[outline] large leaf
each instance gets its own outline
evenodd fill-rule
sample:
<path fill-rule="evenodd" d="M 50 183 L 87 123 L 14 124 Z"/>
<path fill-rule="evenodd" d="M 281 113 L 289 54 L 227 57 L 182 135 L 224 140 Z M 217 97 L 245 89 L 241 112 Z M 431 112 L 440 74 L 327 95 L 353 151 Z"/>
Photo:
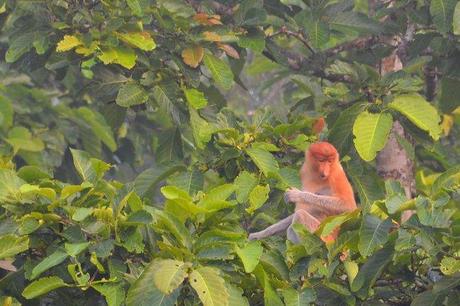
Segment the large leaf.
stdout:
<path fill-rule="evenodd" d="M 346 12 L 341 12 L 335 16 L 330 20 L 330 24 L 334 26 L 338 31 L 342 30 L 342 27 L 347 27 L 360 32 L 369 33 L 377 33 L 382 32 L 383 28 L 380 23 L 376 21 L 371 19 L 365 15 L 357 12 L 350 11 Z"/>
<path fill-rule="evenodd" d="M 115 141 L 113 133 L 110 127 L 107 123 L 103 115 L 96 111 L 86 107 L 80 107 L 77 111 L 78 115 L 85 121 L 86 121 L 91 128 L 92 132 L 113 152 L 117 149 L 117 145 Z"/>
<path fill-rule="evenodd" d="M 186 169 L 183 165 L 159 165 L 157 166 L 146 170 L 139 174 L 134 181 L 134 187 L 137 194 L 141 197 L 148 197 L 152 196 L 155 189 L 160 182 L 164 180 L 171 175 L 179 171 L 182 171 Z"/>
<path fill-rule="evenodd" d="M 55 289 L 62 287 L 67 286 L 62 279 L 56 276 L 52 276 L 43 278 L 42 278 L 33 282 L 26 287 L 22 293 L 23 296 L 27 299 L 32 299 Z"/>
<path fill-rule="evenodd" d="M 194 288 L 198 295 L 204 306 L 229 306 L 229 294 L 224 279 L 220 275 L 218 270 L 214 268 L 208 267 L 200 267 L 194 270 L 193 270 L 189 277 L 190 284 Z"/>
<path fill-rule="evenodd" d="M 33 279 L 37 277 L 42 273 L 55 266 L 58 265 L 64 261 L 69 255 L 65 251 L 58 249 L 52 254 L 45 258 L 33 268 L 30 275 L 30 279 Z"/>
<path fill-rule="evenodd" d="M 207 52 L 206 52 L 204 56 L 204 63 L 211 73 L 213 78 L 216 83 L 224 89 L 229 90 L 233 85 L 233 74 L 230 68 L 226 62 L 222 60 Z"/>
<path fill-rule="evenodd" d="M 135 105 L 144 103 L 148 100 L 148 96 L 143 87 L 134 82 L 130 82 L 121 86 L 116 99 L 116 103 L 121 106 L 125 107 L 129 107 Z"/>
<path fill-rule="evenodd" d="M 194 88 L 190 88 L 192 89 L 184 89 L 184 92 L 186 99 L 190 106 L 191 106 L 195 109 L 199 109 L 204 107 L 209 103 L 204 95 L 204 93 Z"/>
<path fill-rule="evenodd" d="M 118 306 L 122 305 L 125 299 L 125 292 L 123 286 L 119 283 L 108 283 L 104 284 L 96 284 L 92 285 L 92 287 L 104 296 L 108 306 Z"/>
<path fill-rule="evenodd" d="M 211 137 L 214 131 L 212 125 L 202 118 L 194 108 L 189 108 L 190 116 L 190 123 L 192 127 L 194 139 L 196 144 L 199 149 L 204 149 L 206 144 L 211 140 Z"/>
<path fill-rule="evenodd" d="M 169 259 L 155 259 L 146 269 L 146 271 L 153 274 L 153 284 L 161 291 L 166 294 L 171 294 L 184 280 L 188 274 L 187 270 L 191 267 L 190 263 Z"/>
<path fill-rule="evenodd" d="M 226 282 L 226 286 L 229 294 L 229 306 L 249 306 L 249 303 L 247 299 L 243 294 L 243 290 L 240 288 Z"/>
<path fill-rule="evenodd" d="M 29 238 L 25 236 L 23 237 L 18 237 L 11 235 L 0 236 L 0 259 L 8 258 L 25 251 L 29 248 Z"/>
<path fill-rule="evenodd" d="M 93 183 L 102 177 L 109 168 L 110 170 L 110 166 L 104 162 L 90 157 L 88 153 L 83 151 L 74 149 L 70 149 L 73 159 L 75 167 L 78 173 L 84 181 L 89 181 Z"/>
<path fill-rule="evenodd" d="M 375 114 L 364 111 L 357 117 L 353 126 L 353 133 L 355 137 L 354 141 L 356 149 L 362 159 L 366 161 L 370 161 L 374 159 L 379 151 L 385 146 L 392 126 L 392 116 L 388 113 L 381 113 Z"/>
<path fill-rule="evenodd" d="M 24 33 L 20 33 L 12 37 L 12 39 L 9 44 L 9 47 L 5 55 L 6 62 L 11 63 L 17 61 L 20 57 L 26 53 L 32 48 L 35 34 L 34 32 L 28 32 Z"/>
<path fill-rule="evenodd" d="M 129 47 L 119 46 L 115 47 L 101 48 L 102 54 L 97 57 L 106 65 L 113 63 L 115 63 L 129 69 L 133 68 L 136 62 L 137 57 L 133 49 Z"/>
<path fill-rule="evenodd" d="M 184 62 L 189 66 L 193 68 L 196 68 L 201 62 L 203 58 L 204 54 L 204 49 L 200 46 L 196 46 L 194 47 L 188 48 L 183 50 L 181 54 Z"/>
<path fill-rule="evenodd" d="M 430 7 L 430 11 L 433 21 L 433 22 L 439 31 L 445 33 L 450 31 L 452 26 L 452 21 L 454 13 L 455 5 L 456 7 L 457 1 L 455 0 L 431 0 Z"/>
<path fill-rule="evenodd" d="M 264 186 L 262 185 L 258 185 L 250 192 L 249 197 L 249 207 L 245 210 L 250 214 L 254 213 L 254 211 L 261 207 L 268 199 L 268 195 L 270 191 L 270 188 L 268 184 Z"/>
<path fill-rule="evenodd" d="M 398 111 L 406 117 L 413 123 L 421 129 L 428 132 L 433 139 L 438 140 L 441 133 L 441 129 L 439 124 L 440 120 L 440 117 L 435 107 L 425 100 L 422 96 L 415 94 L 407 95 L 402 95 L 397 97 L 387 106 Z"/>
<path fill-rule="evenodd" d="M 329 32 L 330 32 L 329 28 L 327 24 L 320 20 L 316 20 L 314 21 L 309 22 L 305 25 L 307 26 L 308 35 L 309 39 L 312 43 L 315 48 L 319 48 L 321 47 L 328 42 L 329 38 Z"/>
<path fill-rule="evenodd" d="M 375 281 L 379 278 L 385 267 L 392 259 L 393 253 L 394 251 L 390 245 L 378 251 L 365 262 L 361 267 L 353 282 L 352 283 L 351 290 L 355 292 L 363 288 L 366 290 L 374 285 Z M 367 295 L 367 291 L 365 294 Z"/>
<path fill-rule="evenodd" d="M 283 294 L 284 300 L 286 306 L 297 306 L 310 305 L 316 301 L 316 295 L 315 291 L 311 288 L 305 288 L 300 290 L 302 291 L 298 291 L 292 288 L 288 288 L 288 289 L 283 290 Z"/>
<path fill-rule="evenodd" d="M 154 41 L 148 32 L 133 32 L 129 33 L 117 33 L 117 36 L 123 41 L 135 47 L 145 51 L 150 51 L 154 49 L 155 49 L 156 45 Z"/>
<path fill-rule="evenodd" d="M 144 270 L 140 276 L 131 286 L 128 291 L 126 302 L 127 306 L 171 306 L 175 305 L 178 295 L 179 297 L 180 289 L 176 290 L 168 295 L 159 290 L 154 284 L 156 266 L 154 266 L 152 261 Z"/>
<path fill-rule="evenodd" d="M 234 182 L 236 193 L 237 200 L 239 203 L 243 203 L 247 201 L 250 193 L 253 188 L 257 186 L 257 182 L 258 182 L 257 178 L 252 174 L 246 171 L 242 171 L 235 180 Z"/>
<path fill-rule="evenodd" d="M 265 176 L 269 177 L 270 176 L 274 176 L 278 175 L 279 167 L 278 163 L 271 153 L 263 149 L 259 148 L 247 148 L 246 152 Z"/>
<path fill-rule="evenodd" d="M 167 232 L 172 234 L 176 238 L 179 243 L 188 248 L 191 248 L 192 244 L 192 238 L 189 231 L 181 221 L 176 217 L 168 212 L 164 211 L 155 210 L 156 225 L 167 230 Z"/>
<path fill-rule="evenodd" d="M 31 132 L 27 129 L 21 126 L 16 126 L 9 130 L 7 139 L 5 140 L 13 147 L 15 151 L 21 150 L 34 152 L 38 152 L 42 151 L 45 147 L 44 142 L 40 138 L 32 136 Z"/>
<path fill-rule="evenodd" d="M 27 183 L 18 177 L 14 171 L 6 169 L 0 169 L 0 202 L 7 202 L 11 200 L 16 200 L 14 199 L 19 198 L 19 193 L 20 195 L 19 189 L 22 185 Z"/>
<path fill-rule="evenodd" d="M 329 140 L 337 149 L 341 154 L 346 154 L 350 150 L 351 144 L 353 125 L 357 116 L 361 113 L 365 105 L 361 103 L 356 103 L 351 106 L 340 113 L 339 117 L 335 120 L 329 132 Z"/>
<path fill-rule="evenodd" d="M 360 230 L 360 238 L 358 246 L 359 251 L 363 256 L 367 256 L 371 255 L 376 248 L 386 243 L 388 239 L 389 231 L 392 224 L 392 220 L 388 218 L 384 220 L 369 214 L 364 216 Z"/>
<path fill-rule="evenodd" d="M 258 264 L 263 251 L 263 249 L 259 241 L 250 241 L 247 245 L 242 248 L 236 247 L 236 252 L 241 260 L 243 264 L 244 268 L 247 273 L 251 273 L 255 268 Z"/>

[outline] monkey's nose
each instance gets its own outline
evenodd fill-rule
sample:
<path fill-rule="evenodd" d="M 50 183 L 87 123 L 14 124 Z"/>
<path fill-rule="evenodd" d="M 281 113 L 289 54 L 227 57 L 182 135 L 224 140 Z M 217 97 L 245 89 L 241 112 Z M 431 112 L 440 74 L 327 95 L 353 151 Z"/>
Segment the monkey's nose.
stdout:
<path fill-rule="evenodd" d="M 325 179 L 326 177 L 327 176 L 323 173 L 320 173 L 320 177 L 321 179 Z"/>

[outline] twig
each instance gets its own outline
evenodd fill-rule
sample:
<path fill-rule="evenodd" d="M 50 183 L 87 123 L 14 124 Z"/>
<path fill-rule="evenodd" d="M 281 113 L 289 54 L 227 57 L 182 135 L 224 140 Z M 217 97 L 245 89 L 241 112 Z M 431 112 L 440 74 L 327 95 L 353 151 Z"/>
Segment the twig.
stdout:
<path fill-rule="evenodd" d="M 291 36 L 295 38 L 301 42 L 312 54 L 315 54 L 316 53 L 314 49 L 311 47 L 306 39 L 300 32 L 296 32 L 288 30 L 286 26 L 282 26 L 280 30 L 272 34 L 270 37 L 273 37 L 277 35 L 284 34 Z"/>

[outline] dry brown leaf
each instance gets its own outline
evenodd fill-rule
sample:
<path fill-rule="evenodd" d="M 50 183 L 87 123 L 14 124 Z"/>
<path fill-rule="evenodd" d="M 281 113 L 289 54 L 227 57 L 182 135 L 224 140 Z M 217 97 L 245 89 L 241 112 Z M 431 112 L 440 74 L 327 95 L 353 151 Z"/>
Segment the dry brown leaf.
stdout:
<path fill-rule="evenodd" d="M 238 54 L 237 50 L 230 45 L 226 44 L 223 44 L 219 43 L 218 46 L 221 49 L 229 56 L 236 59 L 240 59 L 239 52 Z"/>
<path fill-rule="evenodd" d="M 204 54 L 204 49 L 200 46 L 195 46 L 195 47 L 184 49 L 181 54 L 183 59 L 184 63 L 191 67 L 196 68 L 201 62 L 203 58 Z"/>

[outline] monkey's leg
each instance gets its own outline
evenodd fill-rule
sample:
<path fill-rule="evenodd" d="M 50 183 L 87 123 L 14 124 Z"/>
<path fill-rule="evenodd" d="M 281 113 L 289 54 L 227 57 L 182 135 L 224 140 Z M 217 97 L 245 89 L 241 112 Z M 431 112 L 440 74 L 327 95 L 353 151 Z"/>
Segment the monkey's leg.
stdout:
<path fill-rule="evenodd" d="M 320 221 L 313 216 L 311 214 L 304 210 L 299 210 L 294 213 L 294 217 L 292 221 L 292 223 L 288 228 L 287 231 L 287 237 L 291 242 L 296 243 L 294 244 L 300 243 L 300 239 L 297 234 L 294 230 L 292 226 L 292 224 L 296 223 L 300 223 L 300 224 L 304 225 L 307 230 L 312 233 L 316 231 L 320 224 Z"/>
<path fill-rule="evenodd" d="M 294 214 L 291 215 L 259 232 L 251 233 L 248 238 L 250 240 L 258 240 L 266 237 L 271 236 L 288 228 L 292 222 L 292 221 Z"/>

